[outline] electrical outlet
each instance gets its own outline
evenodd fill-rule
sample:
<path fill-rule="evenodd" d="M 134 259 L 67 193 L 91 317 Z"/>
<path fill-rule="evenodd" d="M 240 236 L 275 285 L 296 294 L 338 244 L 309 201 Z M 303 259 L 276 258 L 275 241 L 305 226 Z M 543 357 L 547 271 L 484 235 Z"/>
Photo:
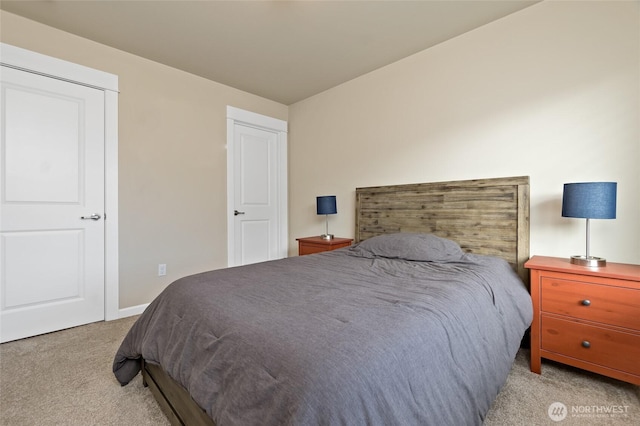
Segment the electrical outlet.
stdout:
<path fill-rule="evenodd" d="M 158 276 L 165 276 L 166 274 L 166 264 L 159 264 L 158 267 Z"/>

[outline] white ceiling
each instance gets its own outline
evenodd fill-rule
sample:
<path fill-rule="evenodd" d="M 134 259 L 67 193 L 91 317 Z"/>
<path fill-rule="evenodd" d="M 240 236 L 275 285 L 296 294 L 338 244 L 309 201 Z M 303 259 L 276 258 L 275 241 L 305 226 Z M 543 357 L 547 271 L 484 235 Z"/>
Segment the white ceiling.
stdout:
<path fill-rule="evenodd" d="M 288 105 L 296 102 L 520 10 L 538 2 L 522 0 L 326 1 L 225 1 L 150 0 L 128 1 L 97 0 L 89 1 L 21 1 L 1 0 L 1 9 L 145 58 L 161 63 Z"/>

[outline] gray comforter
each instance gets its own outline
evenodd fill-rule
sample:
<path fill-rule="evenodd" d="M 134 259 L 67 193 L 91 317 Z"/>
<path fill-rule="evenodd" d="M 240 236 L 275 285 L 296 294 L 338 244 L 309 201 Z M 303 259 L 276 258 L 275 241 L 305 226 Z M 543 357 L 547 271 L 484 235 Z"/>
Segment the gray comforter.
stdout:
<path fill-rule="evenodd" d="M 524 332 L 531 322 L 532 308 L 528 291 L 506 262 L 492 257 L 462 255 L 443 261 L 405 260 L 412 256 L 383 256 L 357 247 L 203 273 L 175 281 L 150 304 L 128 333 L 116 355 L 113 368 L 119 382 L 126 385 L 140 370 L 140 358 L 159 365 L 181 384 L 219 425 L 480 425 L 507 376 Z"/>

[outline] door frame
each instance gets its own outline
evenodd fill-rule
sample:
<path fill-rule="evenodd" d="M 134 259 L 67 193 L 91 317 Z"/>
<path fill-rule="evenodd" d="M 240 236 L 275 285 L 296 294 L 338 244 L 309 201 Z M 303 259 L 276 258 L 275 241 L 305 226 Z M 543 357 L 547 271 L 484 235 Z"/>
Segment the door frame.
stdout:
<path fill-rule="evenodd" d="M 105 320 L 114 320 L 120 318 L 119 301 L 118 215 L 118 76 L 7 44 L 0 42 L 0 65 L 102 90 L 105 95 L 105 209 L 104 213 L 105 223 L 105 274 L 104 278 L 105 300 Z"/>
<path fill-rule="evenodd" d="M 234 128 L 236 123 L 277 133 L 277 158 L 278 178 L 277 190 L 278 204 L 278 228 L 279 232 L 277 253 L 279 258 L 285 258 L 288 253 L 288 208 L 287 155 L 287 122 L 282 120 L 244 110 L 227 105 L 227 258 L 228 267 L 236 266 L 233 255 L 235 246 L 234 205 L 234 189 L 235 185 L 234 170 L 234 145 L 235 133 Z"/>

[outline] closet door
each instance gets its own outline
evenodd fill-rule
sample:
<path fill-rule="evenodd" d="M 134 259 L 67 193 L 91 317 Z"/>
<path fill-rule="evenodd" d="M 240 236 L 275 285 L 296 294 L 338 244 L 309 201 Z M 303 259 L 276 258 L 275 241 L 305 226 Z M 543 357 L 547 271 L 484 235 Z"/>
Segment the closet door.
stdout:
<path fill-rule="evenodd" d="M 104 188 L 105 94 L 100 90 L 3 66 L 1 77 L 1 116 L 2 124 L 0 174 L 0 339 L 3 342 L 97 321 L 104 319 L 104 237 Z"/>

